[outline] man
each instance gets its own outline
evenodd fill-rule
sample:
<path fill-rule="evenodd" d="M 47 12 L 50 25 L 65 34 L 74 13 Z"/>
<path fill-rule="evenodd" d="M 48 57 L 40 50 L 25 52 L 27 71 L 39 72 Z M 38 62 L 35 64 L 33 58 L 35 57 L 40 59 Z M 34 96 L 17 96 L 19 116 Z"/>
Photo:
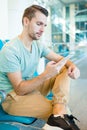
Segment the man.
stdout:
<path fill-rule="evenodd" d="M 51 129 L 54 130 L 56 129 L 54 128 L 58 128 L 62 130 L 80 130 L 77 126 L 74 121 L 74 117 L 72 115 L 68 115 L 67 108 L 69 92 L 69 89 L 70 77 L 74 79 L 77 77 L 75 77 L 76 73 L 78 78 L 80 74 L 80 73 L 78 68 L 70 61 L 68 61 L 64 67 L 59 71 L 58 68 L 58 63 L 63 57 L 55 53 L 51 50 L 45 46 L 40 43 L 37 43 L 37 40 L 39 40 L 43 33 L 45 28 L 47 25 L 47 21 L 48 11 L 44 8 L 40 6 L 36 5 L 33 5 L 25 9 L 22 20 L 23 28 L 23 30 L 21 34 L 12 40 L 7 44 L 4 46 L 0 53 L 0 89 L 2 89 L 6 90 L 8 95 L 2 105 L 4 110 L 8 113 L 12 115 L 25 116 L 34 117 L 43 119 L 48 120 L 47 124 L 42 128 L 46 130 L 53 128 Z M 34 72 L 36 71 L 40 57 L 46 57 L 46 58 L 51 61 L 47 64 L 45 69 L 43 73 L 42 73 L 36 77 L 34 76 Z M 53 100 L 49 101 L 46 97 L 50 90 L 52 91 L 53 95 Z"/>

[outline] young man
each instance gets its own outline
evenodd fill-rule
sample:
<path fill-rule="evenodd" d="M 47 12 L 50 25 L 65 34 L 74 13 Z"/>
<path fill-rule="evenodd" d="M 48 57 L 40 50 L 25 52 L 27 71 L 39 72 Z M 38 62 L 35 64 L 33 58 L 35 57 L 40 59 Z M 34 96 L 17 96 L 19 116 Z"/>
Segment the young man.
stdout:
<path fill-rule="evenodd" d="M 4 110 L 8 113 L 12 115 L 24 116 L 40 118 L 43 119 L 48 120 L 47 124 L 42 128 L 46 130 L 53 128 L 51 129 L 54 130 L 58 127 L 58 130 L 80 130 L 77 126 L 74 121 L 74 117 L 72 115 L 68 115 L 67 108 L 69 92 L 70 77 L 74 79 L 76 78 L 75 76 L 79 77 L 80 73 L 79 69 L 70 61 L 68 60 L 64 67 L 60 70 L 58 70 L 59 61 L 63 58 L 63 57 L 55 53 L 51 50 L 45 46 L 40 43 L 37 43 L 37 40 L 39 40 L 43 33 L 45 28 L 47 25 L 47 21 L 48 11 L 44 8 L 40 6 L 36 5 L 33 5 L 25 9 L 22 20 L 23 27 L 23 31 L 20 35 L 16 37 L 3 47 L 3 48 L 0 53 L 0 89 L 3 89 L 7 91 L 7 95 L 6 99 L 3 103 L 2 105 Z M 40 57 L 46 57 L 46 58 L 51 61 L 47 64 L 45 69 L 43 73 L 42 73 L 36 77 L 34 76 L 34 72 L 36 71 Z M 50 90 L 52 91 L 53 95 L 53 100 L 49 101 L 46 97 Z"/>

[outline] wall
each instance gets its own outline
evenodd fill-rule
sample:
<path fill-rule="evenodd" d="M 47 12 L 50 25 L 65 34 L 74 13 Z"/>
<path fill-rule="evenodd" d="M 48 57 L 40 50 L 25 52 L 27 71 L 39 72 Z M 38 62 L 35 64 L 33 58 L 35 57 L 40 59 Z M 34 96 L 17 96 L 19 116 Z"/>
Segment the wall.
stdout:
<path fill-rule="evenodd" d="M 25 0 L 0 0 L 0 39 L 10 39 L 19 34 L 22 29 L 21 19 L 22 17 L 23 12 L 25 8 L 33 3 L 33 0 L 29 1 L 31 0 L 26 0 L 26 3 Z"/>
<path fill-rule="evenodd" d="M 2 40 L 8 37 L 8 1 L 6 0 L 0 0 L 0 39 L 2 39 Z"/>
<path fill-rule="evenodd" d="M 24 9 L 30 5 L 31 5 L 33 0 L 29 1 L 31 0 L 26 0 L 26 3 L 25 0 L 8 0 L 8 29 L 9 27 L 8 32 L 8 37 L 11 38 L 12 38 L 17 35 L 22 31 L 22 21 L 21 23 L 22 16 Z"/>

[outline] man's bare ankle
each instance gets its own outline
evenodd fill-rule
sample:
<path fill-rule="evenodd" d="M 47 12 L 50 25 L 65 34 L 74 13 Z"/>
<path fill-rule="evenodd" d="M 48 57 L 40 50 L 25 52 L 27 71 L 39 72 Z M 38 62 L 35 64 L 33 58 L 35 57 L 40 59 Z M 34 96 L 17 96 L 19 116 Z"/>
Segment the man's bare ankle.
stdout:
<path fill-rule="evenodd" d="M 67 113 L 66 106 L 65 104 L 55 104 L 53 108 L 53 113 L 54 115 L 58 115 L 62 116 Z"/>

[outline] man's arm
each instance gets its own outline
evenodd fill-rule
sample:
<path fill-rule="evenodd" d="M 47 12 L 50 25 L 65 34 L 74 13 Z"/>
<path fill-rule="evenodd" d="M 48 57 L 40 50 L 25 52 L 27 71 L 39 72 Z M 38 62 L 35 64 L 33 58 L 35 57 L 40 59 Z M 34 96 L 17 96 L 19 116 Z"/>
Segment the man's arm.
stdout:
<path fill-rule="evenodd" d="M 22 79 L 22 75 L 20 71 L 19 72 L 9 73 L 7 75 L 11 83 L 14 88 L 15 92 L 19 95 L 23 95 L 31 92 L 36 89 L 38 88 L 36 87 L 42 87 L 42 85 L 44 82 L 46 80 L 52 77 L 58 73 L 57 68 L 57 64 L 56 66 L 55 62 L 52 61 L 48 63 L 43 73 L 34 78 L 30 80 L 24 80 Z"/>
<path fill-rule="evenodd" d="M 30 80 L 23 80 L 21 74 L 21 72 L 16 72 L 12 73 L 8 73 L 7 75 L 15 91 L 18 95 L 24 95 L 31 92 L 36 89 L 38 88 L 36 87 L 39 87 L 46 79 L 46 77 L 44 73 L 43 73 L 40 75 Z"/>
<path fill-rule="evenodd" d="M 64 57 L 60 55 L 55 53 L 56 52 L 51 51 L 46 57 L 48 60 L 55 61 L 57 64 L 61 59 L 65 58 Z M 67 68 L 72 65 L 74 65 L 74 63 L 69 60 L 68 60 L 66 64 L 66 66 Z"/>
<path fill-rule="evenodd" d="M 72 61 L 68 60 L 65 65 L 66 66 L 68 70 L 68 74 L 71 78 L 76 79 L 80 76 L 80 70 L 78 68 Z M 55 61 L 58 66 L 58 62 L 62 59 L 65 58 L 59 55 L 54 52 L 50 52 L 46 57 L 47 59 Z"/>
<path fill-rule="evenodd" d="M 45 80 L 46 80 L 52 77 L 58 73 L 57 68 L 55 64 L 57 61 L 58 63 L 58 59 L 59 61 L 61 57 L 57 57 L 59 56 L 55 53 L 51 52 L 47 57 L 50 61 L 51 59 L 51 62 L 47 64 L 45 69 L 43 73 L 34 78 L 30 80 L 23 80 L 22 77 L 21 71 L 16 72 L 12 73 L 14 72 L 11 73 L 11 72 L 7 74 L 8 77 L 11 83 L 14 88 L 15 92 L 19 95 L 23 95 L 33 91 L 34 90 L 38 88 L 36 87 L 41 87 L 41 86 Z"/>
<path fill-rule="evenodd" d="M 53 60 L 51 61 L 47 64 L 45 69 L 43 73 L 36 77 L 30 80 L 23 80 L 22 77 L 21 72 L 8 73 L 7 75 L 11 83 L 14 88 L 15 92 L 19 95 L 23 95 L 31 92 L 39 87 L 42 87 L 42 85 L 44 82 L 46 80 L 54 76 L 58 73 L 58 68 L 57 70 L 58 64 L 58 63 L 63 57 L 56 54 L 57 53 L 51 52 L 51 53 L 47 55 L 47 57 L 49 60 Z M 72 62 L 68 61 L 68 74 L 71 78 L 75 78 L 75 75 L 76 73 L 78 78 L 79 74 L 80 76 L 79 71 L 77 68 Z"/>
<path fill-rule="evenodd" d="M 48 59 L 48 60 L 57 62 L 61 60 L 63 57 L 63 56 L 58 55 L 58 54 L 52 51 L 45 57 Z"/>

